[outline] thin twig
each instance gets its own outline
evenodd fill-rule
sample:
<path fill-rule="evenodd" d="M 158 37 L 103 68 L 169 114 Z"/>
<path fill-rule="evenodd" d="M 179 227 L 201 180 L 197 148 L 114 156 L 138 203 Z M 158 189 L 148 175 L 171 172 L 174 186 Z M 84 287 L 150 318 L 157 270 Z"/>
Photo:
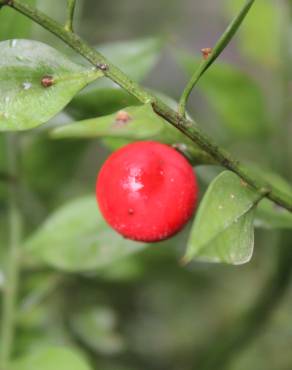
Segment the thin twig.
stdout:
<path fill-rule="evenodd" d="M 0 0 L 0 4 L 7 5 L 13 8 L 30 18 L 43 27 L 61 39 L 69 46 L 95 66 L 103 71 L 104 75 L 109 78 L 128 92 L 137 98 L 141 102 L 146 104 L 151 103 L 155 112 L 182 132 L 203 150 L 213 158 L 215 162 L 235 173 L 254 189 L 260 193 L 263 188 L 270 190 L 266 197 L 292 213 L 292 196 L 281 191 L 275 188 L 245 166 L 241 163 L 233 158 L 227 151 L 220 147 L 200 129 L 195 122 L 180 115 L 158 98 L 132 80 L 116 66 L 111 63 L 101 54 L 95 49 L 89 45 L 76 34 L 66 31 L 62 25 L 49 17 L 45 14 L 19 0 L 10 0 L 8 4 L 6 0 Z"/>
<path fill-rule="evenodd" d="M 229 25 L 214 47 L 202 62 L 190 80 L 182 94 L 179 104 L 178 110 L 180 115 L 185 116 L 186 104 L 191 92 L 199 80 L 208 69 L 212 65 L 229 43 L 239 28 L 249 11 L 255 0 L 248 0 L 239 13 L 233 20 Z"/>
<path fill-rule="evenodd" d="M 71 32 L 73 32 L 73 24 L 75 8 L 76 4 L 76 0 L 67 0 L 67 19 L 66 23 L 64 27 L 66 31 Z"/>

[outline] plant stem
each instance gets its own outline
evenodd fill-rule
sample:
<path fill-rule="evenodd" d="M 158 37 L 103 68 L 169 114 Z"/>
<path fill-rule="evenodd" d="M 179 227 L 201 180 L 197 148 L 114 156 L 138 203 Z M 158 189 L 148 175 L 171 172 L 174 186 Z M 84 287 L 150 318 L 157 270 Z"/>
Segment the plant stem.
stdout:
<path fill-rule="evenodd" d="M 244 349 L 245 346 L 250 345 L 251 341 L 258 335 L 265 326 L 275 309 L 280 303 L 290 284 L 292 272 L 292 256 L 291 239 L 292 235 L 291 231 L 283 231 L 281 238 L 281 245 L 277 249 L 278 259 L 277 259 L 274 273 L 269 278 L 251 309 L 240 315 L 238 319 L 227 328 L 225 328 L 210 342 L 197 361 L 195 368 L 199 370 L 222 370 L 228 367 L 231 361 L 238 352 Z"/>
<path fill-rule="evenodd" d="M 1 342 L 0 349 L 0 370 L 8 370 L 10 359 L 13 346 L 16 302 L 18 286 L 19 264 L 19 250 L 21 238 L 22 222 L 18 202 L 18 186 L 16 182 L 14 182 L 9 185 L 8 192 L 8 200 L 9 204 L 8 215 L 9 243 L 8 256 L 3 293 L 3 303 L 1 323 L 1 334 L 0 338 Z M 7 134 L 7 161 L 9 173 L 16 177 L 18 172 L 18 168 L 17 137 L 11 134 Z"/>
<path fill-rule="evenodd" d="M 133 81 L 117 67 L 111 63 L 101 54 L 75 34 L 65 30 L 63 26 L 49 17 L 45 14 L 19 0 L 0 0 L 0 5 L 7 5 L 15 9 L 33 20 L 37 23 L 51 32 L 61 39 L 69 46 L 95 66 L 103 71 L 104 75 L 109 78 L 138 99 L 141 103 L 151 103 L 155 112 L 161 116 L 192 140 L 198 146 L 212 157 L 214 161 L 241 177 L 243 181 L 250 185 L 255 190 L 262 194 L 264 189 L 268 190 L 266 197 L 292 213 L 292 196 L 284 193 L 279 190 L 274 188 L 269 184 L 232 157 L 228 152 L 221 148 L 216 144 L 204 133 L 201 130 L 195 122 L 184 117 L 179 114 L 137 83 Z"/>
<path fill-rule="evenodd" d="M 76 0 L 67 0 L 67 19 L 64 29 L 69 32 L 73 32 L 73 23 L 75 8 L 76 4 Z"/>
<path fill-rule="evenodd" d="M 215 61 L 226 47 L 229 43 L 239 28 L 249 11 L 255 0 L 247 0 L 245 4 L 237 16 L 233 20 L 229 25 L 212 50 L 210 55 L 204 60 L 202 62 L 191 78 L 185 89 L 182 94 L 179 104 L 178 110 L 180 115 L 185 116 L 185 113 L 187 101 L 193 89 L 203 75 Z"/>

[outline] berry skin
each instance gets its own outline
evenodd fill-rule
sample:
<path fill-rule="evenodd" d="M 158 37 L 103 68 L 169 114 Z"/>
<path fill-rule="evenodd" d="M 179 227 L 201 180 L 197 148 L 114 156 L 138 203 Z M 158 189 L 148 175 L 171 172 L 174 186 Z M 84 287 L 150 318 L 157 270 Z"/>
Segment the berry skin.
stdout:
<path fill-rule="evenodd" d="M 96 190 L 97 201 L 101 212 L 108 224 L 125 237 L 133 240 L 147 242 L 156 242 L 169 238 L 183 228 L 193 214 L 197 202 L 198 190 L 196 178 L 191 166 L 183 156 L 171 147 L 157 142 L 145 141 L 128 144 L 110 155 L 103 165 L 97 177 Z"/>

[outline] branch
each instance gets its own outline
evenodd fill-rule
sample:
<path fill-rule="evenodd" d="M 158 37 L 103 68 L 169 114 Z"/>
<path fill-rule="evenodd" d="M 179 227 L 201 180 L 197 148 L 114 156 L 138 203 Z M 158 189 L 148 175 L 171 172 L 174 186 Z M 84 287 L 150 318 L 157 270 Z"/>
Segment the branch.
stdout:
<path fill-rule="evenodd" d="M 0 370 L 8 370 L 13 345 L 14 335 L 16 296 L 17 298 L 19 269 L 19 250 L 21 237 L 22 221 L 18 203 L 18 184 L 14 182 L 9 185 L 8 203 L 9 203 L 8 225 L 9 229 L 9 245 L 5 279 L 3 291 L 3 303 L 1 323 L 2 323 L 1 329 L 0 366 Z M 18 153 L 17 138 L 7 133 L 7 159 L 9 173 L 10 173 L 16 178 L 18 170 Z"/>
<path fill-rule="evenodd" d="M 76 0 L 67 0 L 67 19 L 66 23 L 64 27 L 66 31 L 71 32 L 73 32 L 73 24 L 74 14 L 76 2 Z"/>
<path fill-rule="evenodd" d="M 207 349 L 203 351 L 196 363 L 196 369 L 203 370 L 222 370 L 226 369 L 234 357 L 239 352 L 249 345 L 263 329 L 267 323 L 275 309 L 279 304 L 290 286 L 290 282 L 292 273 L 292 264 L 291 231 L 283 231 L 281 239 L 282 244 L 277 250 L 278 257 L 276 261 L 276 265 L 275 270 L 266 283 L 252 308 L 248 311 L 240 315 L 238 319 L 229 326 L 229 328 L 224 328 L 208 345 Z"/>
<path fill-rule="evenodd" d="M 264 189 L 268 191 L 266 197 L 292 213 L 292 197 L 276 189 L 265 181 L 252 172 L 242 164 L 236 160 L 226 151 L 213 142 L 198 126 L 195 122 L 179 115 L 177 112 L 169 107 L 162 101 L 138 84 L 132 80 L 117 67 L 111 63 L 101 54 L 75 34 L 65 30 L 63 26 L 43 13 L 19 0 L 0 0 L 0 5 L 7 5 L 15 9 L 31 19 L 57 36 L 78 53 L 99 69 L 103 71 L 104 75 L 109 78 L 121 87 L 134 96 L 142 103 L 151 103 L 155 112 L 161 116 L 192 140 L 198 146 L 212 157 L 216 163 L 235 173 L 261 195 Z"/>
<path fill-rule="evenodd" d="M 206 54 L 206 58 L 202 62 L 190 80 L 182 94 L 179 104 L 179 108 L 178 110 L 180 115 L 185 116 L 186 104 L 191 92 L 199 80 L 202 76 L 216 60 L 229 43 L 239 28 L 249 11 L 255 0 L 247 0 L 245 4 L 239 13 L 233 20 L 227 28 L 216 44 L 214 48 L 209 50 Z M 201 50 L 204 52 L 206 49 Z M 210 50 L 210 54 L 208 53 Z"/>

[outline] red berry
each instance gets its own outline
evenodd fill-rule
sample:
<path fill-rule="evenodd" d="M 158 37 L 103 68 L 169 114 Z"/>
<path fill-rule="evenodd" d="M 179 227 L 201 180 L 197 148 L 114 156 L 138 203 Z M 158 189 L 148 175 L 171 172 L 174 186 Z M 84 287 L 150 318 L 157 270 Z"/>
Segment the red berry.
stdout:
<path fill-rule="evenodd" d="M 128 144 L 114 153 L 106 160 L 99 173 L 96 185 L 96 195 L 101 212 L 106 220 L 114 229 L 125 237 L 134 240 L 148 242 L 154 242 L 166 239 L 178 232 L 186 224 L 193 214 L 196 205 L 198 193 L 198 188 L 195 175 L 191 166 L 183 156 L 171 147 L 157 142 L 146 141 Z"/>

